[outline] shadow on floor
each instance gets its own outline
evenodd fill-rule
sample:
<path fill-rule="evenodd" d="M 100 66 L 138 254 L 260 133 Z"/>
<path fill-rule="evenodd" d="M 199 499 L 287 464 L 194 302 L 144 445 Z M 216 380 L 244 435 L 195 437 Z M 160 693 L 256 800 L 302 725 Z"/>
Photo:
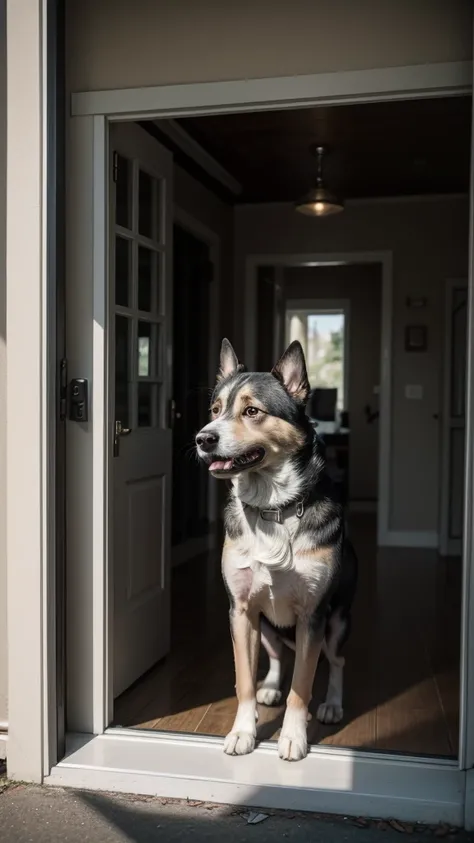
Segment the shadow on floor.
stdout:
<path fill-rule="evenodd" d="M 387 823 L 304 813 L 263 810 L 269 817 L 257 825 L 249 826 L 243 815 L 246 808 L 214 805 L 206 803 L 187 803 L 162 800 L 155 797 L 139 797 L 35 787 L 17 787 L 0 796 L 0 829 L 4 830 L 7 843 L 21 843 L 28 840 L 37 843 L 86 843 L 152 843 L 174 841 L 193 841 L 240 842 L 250 839 L 265 843 L 283 839 L 295 843 L 388 843 L 396 839 L 402 829 L 408 832 L 413 843 L 417 843 L 442 836 L 464 843 L 474 841 L 473 834 L 459 832 L 454 839 L 448 827 L 426 827 L 401 824 L 394 828 Z"/>
<path fill-rule="evenodd" d="M 359 587 L 354 607 L 352 633 L 346 648 L 345 719 L 338 727 L 320 726 L 314 716 L 308 731 L 311 743 L 332 743 L 341 746 L 454 757 L 457 753 L 458 733 L 461 565 L 459 559 L 442 559 L 433 551 L 376 547 L 375 519 L 371 516 L 356 516 L 351 524 L 351 535 L 359 557 Z M 115 720 L 116 725 L 222 735 L 230 729 L 235 710 L 233 659 L 228 624 L 228 605 L 220 574 L 218 554 L 194 559 L 173 572 L 172 645 L 170 656 L 116 701 Z M 283 708 L 269 710 L 261 707 L 258 735 L 259 741 L 274 737 L 282 722 Z M 313 715 L 325 694 L 328 667 L 322 660 L 316 676 L 312 707 Z M 286 678 L 288 687 L 293 655 L 288 651 Z M 266 655 L 261 653 L 259 676 L 266 672 Z"/>

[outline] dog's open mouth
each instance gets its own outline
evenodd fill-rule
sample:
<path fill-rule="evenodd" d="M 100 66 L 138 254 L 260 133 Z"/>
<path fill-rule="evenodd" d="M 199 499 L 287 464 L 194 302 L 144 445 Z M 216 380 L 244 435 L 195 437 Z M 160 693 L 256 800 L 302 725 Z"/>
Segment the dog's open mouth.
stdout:
<path fill-rule="evenodd" d="M 236 457 L 228 458 L 214 458 L 209 467 L 209 471 L 215 473 L 228 473 L 239 472 L 243 470 L 252 468 L 261 463 L 265 455 L 265 450 L 262 448 L 254 448 Z"/>

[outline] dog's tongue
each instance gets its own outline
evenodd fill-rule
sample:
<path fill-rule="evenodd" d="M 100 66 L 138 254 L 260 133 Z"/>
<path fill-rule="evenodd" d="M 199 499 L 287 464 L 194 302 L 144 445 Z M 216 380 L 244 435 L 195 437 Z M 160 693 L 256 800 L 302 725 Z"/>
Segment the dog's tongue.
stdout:
<path fill-rule="evenodd" d="M 230 470 L 232 467 L 232 459 L 225 461 L 213 461 L 209 467 L 209 471 L 226 470 Z"/>

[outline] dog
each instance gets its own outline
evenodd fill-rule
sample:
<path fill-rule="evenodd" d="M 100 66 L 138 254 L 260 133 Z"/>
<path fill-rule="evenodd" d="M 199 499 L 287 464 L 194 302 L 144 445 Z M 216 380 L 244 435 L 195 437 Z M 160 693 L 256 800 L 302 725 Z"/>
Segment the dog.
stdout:
<path fill-rule="evenodd" d="M 306 413 L 309 385 L 303 349 L 298 341 L 293 342 L 270 373 L 248 373 L 237 357 L 228 339 L 222 340 L 220 367 L 210 406 L 211 421 L 196 435 L 197 453 L 213 477 L 230 481 L 230 498 L 225 511 L 225 538 L 222 557 L 222 573 L 230 604 L 230 624 L 234 655 L 238 708 L 232 729 L 225 739 L 224 750 L 229 755 L 244 755 L 254 750 L 256 738 L 257 703 L 273 706 L 281 701 L 282 653 L 285 644 L 295 650 L 294 670 L 278 745 L 279 757 L 295 762 L 307 756 L 307 725 L 314 678 L 321 649 L 329 661 L 329 680 L 326 698 L 317 710 L 318 721 L 332 725 L 343 718 L 343 658 L 340 651 L 349 634 L 352 604 L 357 582 L 357 558 L 346 533 L 342 507 L 336 500 L 325 467 L 324 452 L 315 429 Z M 259 689 L 256 685 L 260 639 L 269 657 L 269 670 Z"/>

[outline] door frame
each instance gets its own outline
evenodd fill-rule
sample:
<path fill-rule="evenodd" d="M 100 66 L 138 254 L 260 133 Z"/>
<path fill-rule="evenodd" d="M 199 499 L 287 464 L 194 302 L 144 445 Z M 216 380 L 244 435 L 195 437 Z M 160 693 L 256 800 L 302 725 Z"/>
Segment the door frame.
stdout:
<path fill-rule="evenodd" d="M 388 251 L 363 252 L 316 253 L 298 254 L 254 254 L 246 256 L 245 337 L 245 359 L 249 368 L 254 365 L 256 350 L 256 306 L 258 267 L 262 265 L 279 267 L 320 266 L 339 264 L 355 265 L 371 263 L 381 265 L 381 322 L 379 424 L 378 469 L 377 534 L 378 545 L 383 546 L 397 545 L 398 534 L 390 530 L 390 500 L 391 478 L 390 447 L 391 440 L 392 334 L 393 285 L 392 252 Z"/>
<path fill-rule="evenodd" d="M 85 376 L 92 380 L 91 420 L 83 431 L 73 426 L 68 441 L 69 476 L 77 474 L 68 485 L 69 536 L 77 540 L 68 557 L 69 590 L 68 629 L 77 635 L 73 645 L 69 635 L 68 666 L 75 674 L 77 698 L 69 697 L 74 728 L 87 734 L 69 739 L 69 754 L 43 779 L 48 783 L 230 801 L 238 803 L 374 814 L 432 821 L 463 822 L 466 768 L 473 765 L 474 721 L 467 703 L 474 698 L 474 617 L 466 611 L 473 586 L 471 557 L 472 519 L 466 519 L 465 609 L 463 642 L 464 678 L 462 701 L 463 721 L 461 763 L 314 747 L 302 765 L 276 765 L 274 745 L 261 745 L 253 755 L 237 761 L 222 754 L 222 740 L 185 735 L 156 735 L 107 729 L 107 549 L 105 476 L 106 336 L 108 121 L 244 111 L 468 93 L 472 88 L 471 62 L 452 63 L 274 79 L 89 92 L 73 96 L 69 135 L 70 179 L 67 206 L 67 286 L 74 315 L 67 318 L 72 377 Z M 51 594 L 38 572 L 51 564 L 37 519 L 46 500 L 38 492 L 49 479 L 34 457 L 20 486 L 10 470 L 8 481 L 9 606 L 14 607 L 10 646 L 11 668 L 14 738 L 24 751 L 14 753 L 25 778 L 43 777 L 43 756 L 37 752 L 47 731 L 48 704 L 43 706 L 42 687 L 48 681 L 54 658 L 48 647 L 34 646 L 24 654 L 24 626 L 43 643 L 47 613 L 39 611 L 43 600 L 51 606 Z M 25 406 L 16 383 L 24 384 L 23 359 L 44 359 L 44 337 L 36 327 L 25 337 L 25 298 L 35 320 L 42 314 L 44 269 L 37 249 L 23 256 L 24 228 L 36 244 L 42 230 L 41 200 L 27 219 L 21 205 L 25 161 L 9 161 L 10 182 L 7 188 L 9 289 L 19 285 L 7 305 L 10 344 L 21 353 L 8 355 L 9 455 L 12 463 L 25 466 L 22 415 Z M 25 71 L 24 33 L 18 15 L 11 15 L 18 28 L 17 42 L 9 22 L 9 78 L 19 79 L 18 65 Z M 35 116 L 41 108 L 40 87 L 35 83 L 32 128 L 26 158 L 35 165 L 41 131 Z M 9 140 L 19 142 L 25 130 L 23 100 L 21 121 L 9 96 Z M 44 365 L 38 382 L 30 375 L 32 391 L 26 393 L 34 416 L 35 401 L 48 382 Z M 28 428 L 29 453 L 43 453 L 44 430 Z M 28 534 L 29 555 L 24 548 L 25 489 L 26 501 L 35 529 Z M 35 73 L 40 26 L 31 29 L 31 63 Z M 468 480 L 471 485 L 473 434 L 469 434 Z M 474 380 L 470 366 L 468 418 L 474 393 Z M 470 295 L 469 351 L 472 347 L 473 305 Z M 34 171 L 39 184 L 45 183 L 48 168 Z M 25 565 L 14 571 L 19 549 Z M 20 732 L 22 727 L 32 739 L 31 747 Z M 10 39 L 22 50 L 10 51 Z M 38 24 L 46 13 L 38 9 Z M 9 95 L 16 91 L 9 80 Z"/>
<path fill-rule="evenodd" d="M 445 310 L 443 348 L 443 375 L 442 398 L 441 433 L 441 468 L 440 511 L 439 515 L 440 529 L 439 553 L 444 556 L 462 554 L 462 538 L 452 540 L 449 536 L 449 495 L 451 466 L 449 440 L 450 427 L 449 422 L 451 377 L 450 373 L 452 329 L 452 312 L 451 308 L 453 291 L 456 287 L 465 286 L 468 290 L 468 279 L 446 279 L 445 290 Z"/>

